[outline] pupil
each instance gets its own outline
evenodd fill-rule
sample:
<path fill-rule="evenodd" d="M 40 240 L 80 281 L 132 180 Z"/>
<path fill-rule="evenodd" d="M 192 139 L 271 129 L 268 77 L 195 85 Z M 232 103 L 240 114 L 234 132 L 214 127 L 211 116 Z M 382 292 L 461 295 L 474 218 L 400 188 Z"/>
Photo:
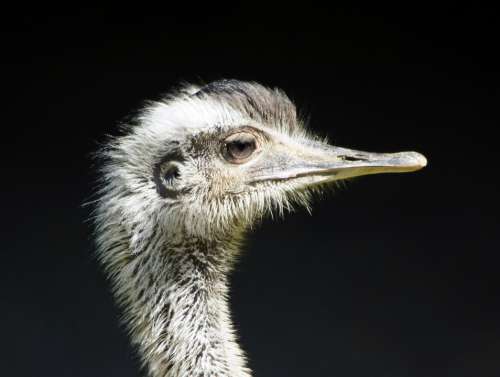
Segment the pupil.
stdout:
<path fill-rule="evenodd" d="M 237 142 L 236 145 L 239 151 L 243 151 L 244 149 L 248 147 L 249 143 L 241 142 Z"/>
<path fill-rule="evenodd" d="M 250 141 L 243 141 L 239 140 L 241 141 L 235 141 L 231 143 L 228 145 L 230 153 L 236 158 L 245 158 L 249 156 L 253 150 L 252 149 L 253 143 Z"/>

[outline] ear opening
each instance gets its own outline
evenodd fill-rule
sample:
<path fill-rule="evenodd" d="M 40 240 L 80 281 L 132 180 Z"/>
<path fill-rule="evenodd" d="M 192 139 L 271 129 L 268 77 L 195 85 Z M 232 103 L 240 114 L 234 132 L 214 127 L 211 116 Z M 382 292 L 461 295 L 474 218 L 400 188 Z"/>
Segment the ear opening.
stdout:
<path fill-rule="evenodd" d="M 173 199 L 177 198 L 180 192 L 180 188 L 178 187 L 180 172 L 180 166 L 185 160 L 180 151 L 177 150 L 166 155 L 154 168 L 153 177 L 156 187 L 158 193 L 161 197 Z"/>

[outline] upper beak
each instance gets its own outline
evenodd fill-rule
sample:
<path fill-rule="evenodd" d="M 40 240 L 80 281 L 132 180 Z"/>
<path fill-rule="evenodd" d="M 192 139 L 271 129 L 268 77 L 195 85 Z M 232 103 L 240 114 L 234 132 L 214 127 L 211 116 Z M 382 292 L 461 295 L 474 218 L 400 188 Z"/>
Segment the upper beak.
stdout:
<path fill-rule="evenodd" d="M 288 180 L 301 177 L 316 177 L 310 183 L 342 179 L 371 174 L 413 172 L 426 166 L 427 160 L 422 154 L 415 152 L 383 153 L 374 153 L 320 144 L 303 148 L 292 148 L 288 147 L 281 151 L 278 165 L 269 162 L 266 169 L 260 171 L 265 174 L 259 176 L 255 181 L 272 180 Z"/>

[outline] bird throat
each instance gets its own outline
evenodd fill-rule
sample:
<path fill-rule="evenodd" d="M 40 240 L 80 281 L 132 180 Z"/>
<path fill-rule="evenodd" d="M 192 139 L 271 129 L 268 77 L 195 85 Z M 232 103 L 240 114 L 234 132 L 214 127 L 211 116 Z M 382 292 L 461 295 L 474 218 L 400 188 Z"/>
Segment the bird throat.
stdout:
<path fill-rule="evenodd" d="M 116 296 L 125 311 L 125 321 L 130 331 L 133 342 L 138 348 L 151 377 L 184 376 L 241 377 L 250 377 L 244 356 L 236 341 L 227 300 L 228 294 L 228 278 L 237 250 L 230 241 L 210 241 L 194 238 L 180 242 L 173 242 L 161 236 L 150 242 L 144 243 L 144 249 L 129 259 L 126 265 L 111 274 L 114 278 Z"/>

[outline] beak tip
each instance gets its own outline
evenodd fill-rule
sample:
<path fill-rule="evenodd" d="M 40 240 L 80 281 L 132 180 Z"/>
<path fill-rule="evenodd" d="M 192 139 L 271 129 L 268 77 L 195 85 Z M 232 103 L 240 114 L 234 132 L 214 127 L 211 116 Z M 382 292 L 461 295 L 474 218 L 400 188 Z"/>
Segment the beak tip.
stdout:
<path fill-rule="evenodd" d="M 412 159 L 413 157 L 415 167 L 419 169 L 424 168 L 427 164 L 427 158 L 423 155 L 417 152 L 413 152 L 412 155 Z"/>

